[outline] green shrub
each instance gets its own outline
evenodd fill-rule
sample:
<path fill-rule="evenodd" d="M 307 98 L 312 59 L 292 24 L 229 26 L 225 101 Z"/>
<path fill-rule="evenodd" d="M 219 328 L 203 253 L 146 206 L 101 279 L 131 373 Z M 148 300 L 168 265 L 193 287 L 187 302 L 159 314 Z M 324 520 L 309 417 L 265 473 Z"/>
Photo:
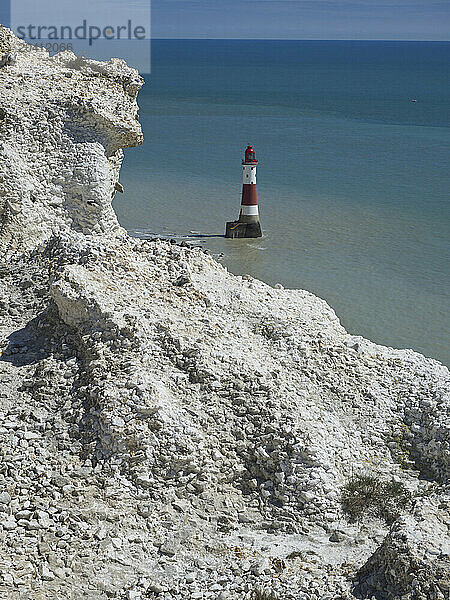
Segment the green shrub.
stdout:
<path fill-rule="evenodd" d="M 392 523 L 410 503 L 411 499 L 411 494 L 402 483 L 393 480 L 389 481 L 382 481 L 371 476 L 364 475 L 352 478 L 342 489 L 341 502 L 344 509 L 350 516 L 354 520 L 358 520 L 364 515 L 370 515 L 382 518 L 388 523 Z"/>

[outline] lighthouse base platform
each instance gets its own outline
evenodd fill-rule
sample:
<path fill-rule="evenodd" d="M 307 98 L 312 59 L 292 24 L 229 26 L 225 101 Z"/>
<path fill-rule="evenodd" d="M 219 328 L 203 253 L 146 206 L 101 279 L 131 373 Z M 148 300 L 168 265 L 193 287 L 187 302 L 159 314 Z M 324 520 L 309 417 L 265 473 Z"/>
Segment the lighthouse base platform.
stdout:
<path fill-rule="evenodd" d="M 262 237 L 262 233 L 261 226 L 259 222 L 250 222 L 250 223 L 239 221 L 226 222 L 226 227 L 225 238 L 255 238 Z"/>

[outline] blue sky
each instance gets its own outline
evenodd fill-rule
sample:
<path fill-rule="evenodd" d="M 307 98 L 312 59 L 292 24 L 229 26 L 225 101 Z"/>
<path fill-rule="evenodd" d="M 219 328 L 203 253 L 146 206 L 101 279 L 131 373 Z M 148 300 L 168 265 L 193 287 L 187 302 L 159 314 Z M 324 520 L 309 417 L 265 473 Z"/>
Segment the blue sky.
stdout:
<path fill-rule="evenodd" d="M 177 0 L 152 0 L 153 37 L 220 37 L 314 39 L 449 39 L 450 21 L 450 1 L 417 0 Z"/>
<path fill-rule="evenodd" d="M 0 23 L 8 25 L 9 23 L 9 1 L 7 0 L 0 0 Z"/>
<path fill-rule="evenodd" d="M 255 38 L 300 39 L 410 39 L 448 40 L 450 27 L 450 1 L 420 0 L 152 0 L 152 36 L 167 38 Z M 131 9 L 140 5 L 148 4 L 148 0 L 103 0 L 102 4 L 121 5 L 122 10 L 127 6 Z M 6 22 L 8 0 L 0 0 L 0 21 Z M 39 0 L 39 8 L 44 11 L 47 4 L 54 12 L 55 0 Z"/>

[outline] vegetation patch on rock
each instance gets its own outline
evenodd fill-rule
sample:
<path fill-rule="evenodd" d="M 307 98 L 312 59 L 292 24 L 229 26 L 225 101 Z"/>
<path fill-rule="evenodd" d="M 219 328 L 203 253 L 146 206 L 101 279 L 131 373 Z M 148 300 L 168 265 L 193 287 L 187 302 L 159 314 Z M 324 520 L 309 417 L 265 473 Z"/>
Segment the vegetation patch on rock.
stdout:
<path fill-rule="evenodd" d="M 411 502 L 412 498 L 411 492 L 400 482 L 392 480 L 390 481 L 382 481 L 370 475 L 363 475 L 352 478 L 343 488 L 341 497 L 342 505 L 346 513 L 354 520 L 358 520 L 365 516 L 372 516 L 382 518 L 388 523 L 392 523 L 408 506 Z"/>

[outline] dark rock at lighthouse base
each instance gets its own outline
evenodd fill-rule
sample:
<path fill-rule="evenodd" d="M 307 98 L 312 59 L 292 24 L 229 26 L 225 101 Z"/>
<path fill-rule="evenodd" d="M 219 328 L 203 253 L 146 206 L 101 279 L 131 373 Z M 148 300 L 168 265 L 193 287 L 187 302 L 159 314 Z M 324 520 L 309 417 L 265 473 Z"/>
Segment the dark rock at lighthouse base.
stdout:
<path fill-rule="evenodd" d="M 255 222 L 247 223 L 239 221 L 226 222 L 226 227 L 225 238 L 253 238 L 262 237 L 262 232 L 260 222 Z"/>

